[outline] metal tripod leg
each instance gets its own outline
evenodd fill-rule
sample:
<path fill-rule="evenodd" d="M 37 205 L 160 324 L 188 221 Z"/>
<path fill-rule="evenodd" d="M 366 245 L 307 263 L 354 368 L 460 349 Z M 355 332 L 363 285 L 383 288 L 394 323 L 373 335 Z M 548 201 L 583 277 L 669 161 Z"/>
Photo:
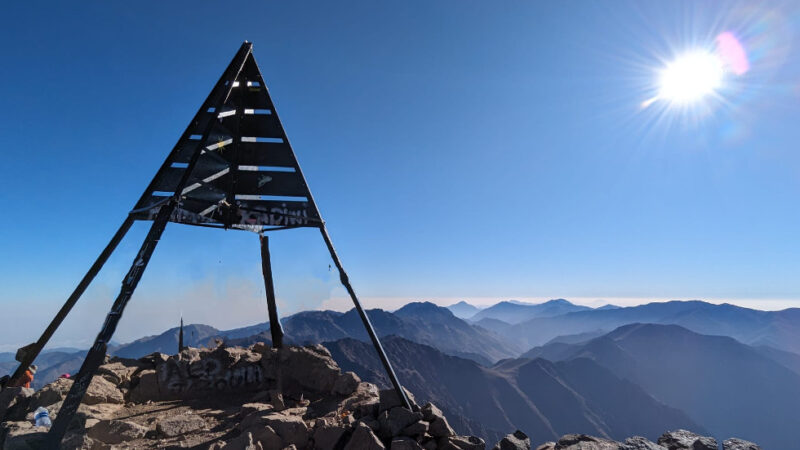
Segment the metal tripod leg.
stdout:
<path fill-rule="evenodd" d="M 215 121 L 211 119 L 207 122 L 199 139 L 190 139 L 198 124 L 198 118 L 206 114 L 211 107 L 217 112 L 227 100 L 244 65 L 252 50 L 252 44 L 244 42 L 192 122 L 187 128 L 173 151 L 177 151 L 179 145 L 192 140 L 193 153 L 174 189 L 174 194 L 167 203 L 161 205 L 157 215 L 126 277 L 123 281 L 121 290 L 110 311 L 103 326 L 79 371 L 56 419 L 48 434 L 46 448 L 60 448 L 60 442 L 88 387 L 95 371 L 104 360 L 108 343 L 114 332 L 126 305 L 130 299 L 157 244 L 169 220 L 179 201 L 213 128 Z M 152 192 L 156 177 L 145 192 Z M 161 168 L 172 163 L 169 157 Z"/>
<path fill-rule="evenodd" d="M 272 346 L 275 348 L 283 348 L 283 331 L 278 316 L 271 267 L 269 248 L 268 236 L 261 234 L 259 235 L 261 251 L 262 270 L 265 286 L 268 308 L 269 321 L 272 340 Z"/>
<path fill-rule="evenodd" d="M 320 228 L 323 238 L 334 262 L 340 274 L 340 280 L 348 292 L 363 323 L 395 390 L 402 405 L 409 410 L 413 410 L 409 401 L 405 393 L 381 344 L 379 339 L 372 326 L 370 321 L 362 307 L 349 281 L 349 279 L 340 261 L 331 241 L 324 223 Z"/>
<path fill-rule="evenodd" d="M 70 422 L 74 416 L 98 367 L 102 364 L 106 356 L 107 344 L 111 339 L 124 310 L 134 291 L 142 275 L 163 232 L 174 207 L 162 207 L 142 245 L 127 275 L 123 281 L 121 290 L 105 320 L 104 324 L 77 375 L 73 377 L 74 381 L 48 434 L 45 448 L 58 448 Z"/>
<path fill-rule="evenodd" d="M 20 364 L 10 379 L 12 383 L 19 378 L 34 361 L 44 347 L 71 310 L 123 238 L 135 220 L 128 216 L 86 274 L 51 322 L 41 336 L 38 341 L 24 348 L 24 354 L 20 361 Z"/>

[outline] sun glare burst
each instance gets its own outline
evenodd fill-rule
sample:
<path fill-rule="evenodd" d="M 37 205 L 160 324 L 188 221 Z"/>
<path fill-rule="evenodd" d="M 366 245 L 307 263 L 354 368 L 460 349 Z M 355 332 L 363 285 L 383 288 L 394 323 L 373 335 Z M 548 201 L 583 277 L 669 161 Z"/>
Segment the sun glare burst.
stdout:
<path fill-rule="evenodd" d="M 714 93 L 721 87 L 724 74 L 724 64 L 721 58 L 712 53 L 701 51 L 694 51 L 681 56 L 667 66 L 660 72 L 659 81 L 659 98 L 675 104 L 685 104 L 694 102 Z"/>

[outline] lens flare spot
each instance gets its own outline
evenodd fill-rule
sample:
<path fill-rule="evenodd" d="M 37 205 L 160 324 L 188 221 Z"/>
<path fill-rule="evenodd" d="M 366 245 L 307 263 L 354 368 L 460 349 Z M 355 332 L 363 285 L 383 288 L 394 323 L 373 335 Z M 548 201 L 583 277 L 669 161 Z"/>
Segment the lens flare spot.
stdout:
<path fill-rule="evenodd" d="M 716 39 L 718 53 L 727 67 L 729 68 L 731 72 L 738 76 L 742 75 L 750 69 L 750 66 L 746 51 L 738 39 L 730 32 L 722 32 Z"/>

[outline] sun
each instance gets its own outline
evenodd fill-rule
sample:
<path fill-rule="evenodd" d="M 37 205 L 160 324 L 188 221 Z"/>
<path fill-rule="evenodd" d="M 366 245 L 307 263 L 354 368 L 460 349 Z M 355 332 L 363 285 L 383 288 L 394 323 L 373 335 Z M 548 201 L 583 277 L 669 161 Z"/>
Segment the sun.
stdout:
<path fill-rule="evenodd" d="M 715 54 L 700 50 L 684 54 L 665 66 L 659 73 L 659 89 L 657 98 L 678 105 L 687 105 L 701 100 L 705 97 L 715 94 L 722 84 L 725 71 L 725 66 L 723 60 Z"/>

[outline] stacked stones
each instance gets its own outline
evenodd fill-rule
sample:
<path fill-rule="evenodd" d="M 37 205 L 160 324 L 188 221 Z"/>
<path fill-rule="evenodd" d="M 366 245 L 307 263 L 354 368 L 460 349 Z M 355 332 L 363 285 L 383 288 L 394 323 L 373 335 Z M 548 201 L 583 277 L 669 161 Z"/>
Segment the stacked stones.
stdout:
<path fill-rule="evenodd" d="M 311 401 L 310 405 L 279 409 L 287 403 L 284 399 L 272 401 L 285 395 L 292 396 L 291 390 L 282 389 L 279 397 L 275 391 L 271 391 L 271 403 L 253 403 L 242 406 L 242 421 L 236 426 L 241 432 L 239 438 L 214 447 L 228 449 L 312 449 L 377 450 L 381 449 L 408 450 L 485 450 L 485 443 L 480 438 L 469 436 L 457 436 L 440 409 L 430 402 L 419 408 L 410 392 L 406 391 L 414 410 L 409 410 L 401 406 L 394 390 L 378 390 L 375 385 L 363 382 L 352 372 L 341 373 L 324 347 L 293 348 L 289 351 L 315 353 L 314 357 L 332 364 L 310 364 L 314 369 L 314 377 L 303 377 L 311 361 L 283 368 L 283 376 L 300 382 L 311 400 L 322 389 L 327 390 L 328 404 L 331 398 L 335 399 L 334 407 L 324 406 L 327 400 Z M 289 362 L 281 358 L 281 364 Z"/>
<path fill-rule="evenodd" d="M 655 443 L 643 437 L 638 436 L 629 438 L 622 442 L 580 434 L 572 434 L 563 436 L 558 442 L 549 442 L 537 447 L 536 450 L 668 450 L 718 450 L 718 444 L 714 438 L 700 435 L 686 430 L 677 430 L 664 433 Z M 724 440 L 722 450 L 761 450 L 761 447 L 751 442 L 735 438 Z"/>
<path fill-rule="evenodd" d="M 348 449 L 411 449 L 484 450 L 484 442 L 477 437 L 457 436 L 440 409 L 430 403 L 420 407 L 414 402 L 414 412 L 401 407 L 394 390 L 379 391 L 375 385 L 363 382 L 352 372 L 343 373 L 323 346 L 291 347 L 277 350 L 260 343 L 248 348 L 186 349 L 175 357 L 157 353 L 138 360 L 110 359 L 102 366 L 94 378 L 64 442 L 64 448 L 103 448 L 120 444 L 132 448 L 148 448 L 202 442 L 215 449 Z M 6 418 L 0 432 L 2 448 L 35 448 L 42 442 L 47 430 L 32 425 L 32 411 L 39 406 L 47 407 L 54 419 L 73 381 L 60 378 L 37 392 L 18 389 L 4 414 Z M 239 413 L 228 419 L 212 418 L 202 412 L 211 410 L 204 403 L 213 403 L 213 408 L 237 408 Z M 195 405 L 197 410 L 185 409 L 180 414 L 165 405 Z"/>
<path fill-rule="evenodd" d="M 276 350 L 261 343 L 247 348 L 186 349 L 174 357 L 156 353 L 138 360 L 108 359 L 93 379 L 63 443 L 65 449 L 149 448 L 183 447 L 240 450 L 485 450 L 485 442 L 478 437 L 457 435 L 440 409 L 430 403 L 419 406 L 411 394 L 412 411 L 402 407 L 393 389 L 380 391 L 375 385 L 361 381 L 354 372 L 343 372 L 323 346 L 292 347 Z M 46 407 L 54 419 L 73 381 L 60 378 L 37 392 L 30 389 L 12 388 L 0 392 L 0 446 L 3 450 L 40 448 L 47 429 L 33 426 L 33 411 L 40 406 Z M 639 436 L 620 442 L 584 435 L 566 435 L 558 441 L 539 446 L 536 450 L 717 450 L 717 441 L 683 430 L 663 434 L 656 444 Z M 492 450 L 531 450 L 531 440 L 520 430 L 496 443 Z M 723 443 L 723 450 L 761 450 L 755 443 L 730 438 Z"/>

